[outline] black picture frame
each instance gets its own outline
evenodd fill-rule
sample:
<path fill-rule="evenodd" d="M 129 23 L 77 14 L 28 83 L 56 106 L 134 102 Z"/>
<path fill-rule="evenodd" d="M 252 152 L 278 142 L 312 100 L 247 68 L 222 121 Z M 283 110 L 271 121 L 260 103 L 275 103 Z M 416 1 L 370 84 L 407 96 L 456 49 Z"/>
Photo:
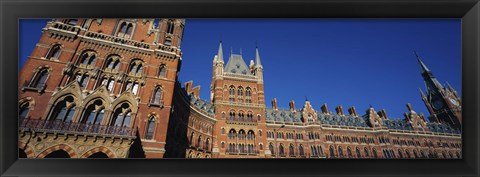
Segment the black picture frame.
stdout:
<path fill-rule="evenodd" d="M 336 176 L 405 176 L 409 175 L 422 176 L 479 176 L 479 132 L 480 98 L 479 94 L 480 58 L 480 0 L 425 0 L 417 2 L 416 0 L 332 0 L 298 1 L 263 0 L 257 1 L 250 0 L 230 1 L 208 0 L 194 1 L 190 0 L 134 1 L 96 1 L 92 0 L 78 1 L 43 0 L 37 1 L 24 0 L 14 1 L 0 0 L 0 41 L 1 39 L 0 58 L 0 146 L 0 175 L 5 176 L 170 176 Z M 137 18 L 160 17 L 197 18 L 363 18 L 462 18 L 462 78 L 463 126 L 463 159 L 452 160 L 404 159 L 383 160 L 354 159 L 330 159 L 326 160 L 318 159 L 197 159 L 193 160 L 177 159 L 18 159 L 17 121 L 18 83 L 18 18 L 58 18 L 61 17 L 92 18 L 96 17 L 111 18 Z"/>

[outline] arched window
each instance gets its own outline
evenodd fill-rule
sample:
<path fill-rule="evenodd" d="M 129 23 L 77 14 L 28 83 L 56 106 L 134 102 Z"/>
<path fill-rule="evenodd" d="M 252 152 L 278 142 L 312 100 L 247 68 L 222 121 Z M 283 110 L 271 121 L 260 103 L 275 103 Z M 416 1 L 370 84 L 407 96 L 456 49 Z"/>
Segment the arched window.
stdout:
<path fill-rule="evenodd" d="M 250 87 L 247 87 L 246 89 L 245 96 L 250 97 L 251 95 L 251 91 Z"/>
<path fill-rule="evenodd" d="M 299 148 L 299 152 L 300 156 L 304 156 L 305 155 L 303 145 L 300 145 Z"/>
<path fill-rule="evenodd" d="M 368 151 L 367 147 L 365 147 L 364 150 L 365 157 L 369 157 L 369 149 Z"/>
<path fill-rule="evenodd" d="M 289 149 L 289 154 L 290 156 L 294 156 L 295 155 L 294 150 L 294 145 L 292 144 L 290 144 Z"/>
<path fill-rule="evenodd" d="M 144 72 L 143 71 L 143 63 L 142 61 L 138 59 L 134 59 L 130 64 L 129 68 L 129 72 L 135 74 Z"/>
<path fill-rule="evenodd" d="M 230 111 L 229 118 L 231 120 L 235 120 L 235 112 L 234 111 Z"/>
<path fill-rule="evenodd" d="M 421 159 L 422 158 L 426 158 L 426 156 L 423 150 L 420 150 Z"/>
<path fill-rule="evenodd" d="M 95 100 L 93 103 L 93 104 L 88 105 L 84 112 L 83 117 L 81 121 L 81 123 L 92 124 L 101 124 L 102 121 L 104 116 L 104 109 L 103 102 L 100 100 Z"/>
<path fill-rule="evenodd" d="M 286 155 L 285 154 L 284 150 L 284 146 L 281 142 L 279 148 L 279 154 L 282 156 Z"/>
<path fill-rule="evenodd" d="M 224 148 L 225 146 L 225 142 L 222 141 L 221 144 L 221 148 Z"/>
<path fill-rule="evenodd" d="M 81 73 L 77 73 L 76 78 L 81 88 L 85 88 L 87 86 L 89 78 L 88 74 L 84 74 L 82 75 Z"/>
<path fill-rule="evenodd" d="M 229 100 L 230 102 L 234 102 L 235 100 L 234 95 L 235 97 L 235 88 L 232 84 L 232 86 L 230 86 L 229 91 Z"/>
<path fill-rule="evenodd" d="M 174 30 L 174 22 L 169 20 L 167 23 L 167 33 L 172 34 L 173 34 Z"/>
<path fill-rule="evenodd" d="M 158 105 L 162 105 L 163 103 L 163 91 L 161 87 L 156 87 L 154 91 L 152 96 L 153 96 L 151 100 L 151 104 Z"/>
<path fill-rule="evenodd" d="M 125 126 L 129 127 L 130 126 L 131 116 L 131 110 L 129 104 L 125 103 L 124 102 L 121 106 L 116 109 L 115 110 L 113 115 L 111 121 L 110 125 L 119 126 Z"/>
<path fill-rule="evenodd" d="M 335 154 L 333 146 L 330 146 L 329 150 L 330 156 L 331 157 L 335 157 Z"/>
<path fill-rule="evenodd" d="M 347 156 L 348 158 L 352 158 L 353 156 L 352 152 L 350 147 L 347 147 Z"/>
<path fill-rule="evenodd" d="M 401 150 L 402 149 L 398 149 L 398 154 L 399 158 L 403 158 L 403 154 Z"/>
<path fill-rule="evenodd" d="M 189 138 L 190 141 L 189 142 L 190 146 L 193 146 L 193 144 L 194 132 L 192 132 L 190 136 L 190 140 Z"/>
<path fill-rule="evenodd" d="M 273 143 L 270 143 L 269 146 L 269 148 L 272 154 L 275 154 L 275 152 L 274 148 Z"/>
<path fill-rule="evenodd" d="M 120 66 L 120 60 L 119 56 L 115 55 L 111 55 L 113 56 L 109 56 L 106 61 L 104 68 L 107 68 L 112 70 L 115 69 L 113 70 L 118 70 Z"/>
<path fill-rule="evenodd" d="M 201 147 L 202 136 L 200 135 L 199 134 L 197 141 L 196 147 Z"/>
<path fill-rule="evenodd" d="M 259 149 L 262 150 L 263 150 L 263 144 L 259 144 Z"/>
<path fill-rule="evenodd" d="M 210 140 L 208 137 L 205 142 L 205 147 L 204 148 L 205 150 L 209 150 L 210 148 L 209 149 L 210 144 Z"/>
<path fill-rule="evenodd" d="M 159 75 L 158 73 L 159 77 L 165 78 L 166 76 L 166 66 L 162 64 L 159 68 Z"/>
<path fill-rule="evenodd" d="M 27 103 L 22 104 L 19 109 L 19 115 L 21 119 L 27 118 L 29 111 L 29 102 L 25 102 Z"/>
<path fill-rule="evenodd" d="M 342 147 L 339 146 L 338 149 L 338 153 L 340 158 L 341 158 L 345 157 L 343 155 L 343 151 Z"/>
<path fill-rule="evenodd" d="M 415 150 L 413 151 L 414 155 L 415 158 L 419 158 L 419 156 L 417 150 Z"/>
<path fill-rule="evenodd" d="M 114 88 L 115 84 L 115 79 L 113 78 L 107 79 L 109 78 L 104 78 L 102 82 L 103 83 L 101 84 L 106 86 L 108 91 L 112 92 Z"/>
<path fill-rule="evenodd" d="M 84 65 L 95 65 L 96 59 L 96 53 L 92 51 L 85 51 L 87 52 L 83 52 L 80 57 L 80 63 Z"/>
<path fill-rule="evenodd" d="M 373 147 L 372 152 L 374 158 L 378 158 L 377 152 L 375 148 L 374 149 Z"/>
<path fill-rule="evenodd" d="M 46 85 L 46 81 L 49 75 L 48 70 L 45 68 L 36 73 L 35 75 L 32 79 L 30 85 L 30 87 L 39 89 L 43 89 Z"/>
<path fill-rule="evenodd" d="M 151 116 L 147 122 L 145 133 L 145 139 L 153 139 L 153 137 L 155 129 L 155 125 L 156 125 L 155 121 L 155 117 Z"/>
<path fill-rule="evenodd" d="M 407 158 L 411 158 L 410 152 L 407 148 L 405 151 L 405 153 Z"/>
<path fill-rule="evenodd" d="M 239 96 L 243 96 L 243 88 L 242 87 L 238 87 L 237 95 Z"/>
<path fill-rule="evenodd" d="M 360 150 L 357 146 L 356 148 L 356 154 L 357 158 L 361 158 L 362 157 L 361 154 Z"/>
<path fill-rule="evenodd" d="M 57 45 L 52 46 L 45 57 L 47 59 L 57 59 L 59 57 L 61 49 L 61 46 L 59 44 L 55 44 Z"/>
<path fill-rule="evenodd" d="M 238 139 L 245 139 L 245 132 L 243 129 L 239 131 L 238 135 Z"/>
<path fill-rule="evenodd" d="M 126 38 L 130 38 L 133 30 L 133 25 L 132 23 L 122 22 L 120 25 L 119 32 L 118 30 L 117 37 Z"/>
<path fill-rule="evenodd" d="M 253 131 L 251 130 L 249 130 L 247 134 L 247 138 L 248 140 L 252 140 L 255 139 L 255 135 Z"/>
<path fill-rule="evenodd" d="M 233 139 L 237 137 L 237 134 L 235 130 L 233 129 L 230 130 L 228 135 L 229 139 Z"/>
<path fill-rule="evenodd" d="M 50 117 L 49 120 L 57 120 L 65 122 L 69 122 L 72 121 L 74 113 L 75 113 L 75 107 L 74 98 L 71 96 L 67 96 L 61 101 L 60 101 L 56 104 Z"/>

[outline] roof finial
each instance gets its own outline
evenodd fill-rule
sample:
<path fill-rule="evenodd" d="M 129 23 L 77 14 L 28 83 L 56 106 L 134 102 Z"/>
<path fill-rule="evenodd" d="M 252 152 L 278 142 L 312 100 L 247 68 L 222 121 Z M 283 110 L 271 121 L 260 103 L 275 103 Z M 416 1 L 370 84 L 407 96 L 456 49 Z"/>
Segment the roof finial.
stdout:
<path fill-rule="evenodd" d="M 262 63 L 261 65 L 260 59 L 258 47 L 256 47 L 256 66 L 262 68 L 263 68 Z"/>
<path fill-rule="evenodd" d="M 230 55 L 231 54 L 232 56 L 233 52 L 233 47 L 231 47 Z"/>
<path fill-rule="evenodd" d="M 219 61 L 224 62 L 223 57 L 223 55 L 222 42 L 220 39 L 219 50 L 218 48 L 217 59 Z"/>

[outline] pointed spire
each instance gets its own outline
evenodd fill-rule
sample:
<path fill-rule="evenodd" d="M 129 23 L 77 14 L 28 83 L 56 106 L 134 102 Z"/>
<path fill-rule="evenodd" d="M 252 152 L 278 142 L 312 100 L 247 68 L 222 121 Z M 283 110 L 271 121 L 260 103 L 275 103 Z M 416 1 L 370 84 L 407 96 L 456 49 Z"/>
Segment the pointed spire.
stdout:
<path fill-rule="evenodd" d="M 421 89 L 420 87 L 419 89 L 420 93 L 423 99 L 423 97 L 426 97 L 422 90 Z"/>
<path fill-rule="evenodd" d="M 260 60 L 259 52 L 258 49 L 258 45 L 256 48 L 256 63 L 257 67 L 262 67 Z"/>
<path fill-rule="evenodd" d="M 221 62 L 224 62 L 223 57 L 223 56 L 222 41 L 220 41 L 219 47 L 217 55 L 218 55 L 217 60 Z"/>
<path fill-rule="evenodd" d="M 422 73 L 425 72 L 429 72 L 430 71 L 422 61 L 415 50 L 414 49 L 414 53 L 417 59 L 417 60 L 419 63 L 422 69 Z"/>

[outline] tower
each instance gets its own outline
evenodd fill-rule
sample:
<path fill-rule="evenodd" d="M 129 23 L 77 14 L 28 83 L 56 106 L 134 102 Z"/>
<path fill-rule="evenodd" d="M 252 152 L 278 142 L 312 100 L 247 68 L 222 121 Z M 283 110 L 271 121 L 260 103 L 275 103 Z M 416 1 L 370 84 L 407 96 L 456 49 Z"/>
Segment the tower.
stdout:
<path fill-rule="evenodd" d="M 456 91 L 447 82 L 446 87 L 442 86 L 433 74 L 427 67 L 415 52 L 416 57 L 421 69 L 421 74 L 424 80 L 426 87 L 426 95 L 420 88 L 420 94 L 430 114 L 427 118 L 432 122 L 437 122 L 446 123 L 457 129 L 461 129 L 462 125 L 462 121 L 461 100 Z"/>
<path fill-rule="evenodd" d="M 104 153 L 98 156 L 115 158 L 134 157 L 145 157 L 162 158 L 165 152 L 165 143 L 167 127 L 172 106 L 173 89 L 176 81 L 182 55 L 180 45 L 185 21 L 181 19 L 55 19 L 47 24 L 38 43 L 21 70 L 19 78 L 19 107 L 22 121 L 19 130 L 27 134 L 45 133 L 44 140 L 38 142 L 28 141 L 28 136 L 19 137 L 19 143 L 34 147 L 40 143 L 47 143 L 32 153 L 30 157 L 49 157 L 41 152 L 49 152 L 48 147 L 62 146 L 63 149 L 71 149 L 69 157 L 90 157 L 91 153 Z M 38 122 L 35 126 L 30 122 Z"/>
<path fill-rule="evenodd" d="M 224 57 L 221 41 L 219 47 L 217 54 L 214 58 L 213 65 L 211 92 L 211 98 L 212 102 L 215 107 L 215 117 L 217 120 L 215 133 L 217 132 L 216 137 L 217 147 L 214 147 L 212 156 L 228 158 L 231 157 L 245 157 L 252 158 L 265 156 L 266 129 L 265 118 L 264 119 L 265 110 L 262 66 L 260 62 L 260 56 L 258 52 L 258 48 L 256 48 L 256 54 L 255 63 L 251 63 L 250 68 L 244 61 L 242 54 L 237 54 L 231 53 L 225 66 Z"/>

